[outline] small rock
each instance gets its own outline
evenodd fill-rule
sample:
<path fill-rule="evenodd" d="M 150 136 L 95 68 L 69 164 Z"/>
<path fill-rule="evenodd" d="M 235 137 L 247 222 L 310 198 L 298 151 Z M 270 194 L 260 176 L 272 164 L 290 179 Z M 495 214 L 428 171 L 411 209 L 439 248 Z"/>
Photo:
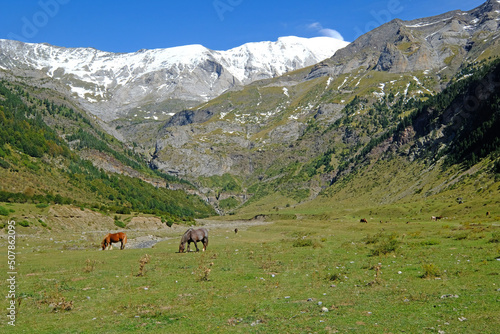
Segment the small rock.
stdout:
<path fill-rule="evenodd" d="M 329 311 L 328 308 L 324 307 L 322 307 L 321 312 L 325 313 Z"/>

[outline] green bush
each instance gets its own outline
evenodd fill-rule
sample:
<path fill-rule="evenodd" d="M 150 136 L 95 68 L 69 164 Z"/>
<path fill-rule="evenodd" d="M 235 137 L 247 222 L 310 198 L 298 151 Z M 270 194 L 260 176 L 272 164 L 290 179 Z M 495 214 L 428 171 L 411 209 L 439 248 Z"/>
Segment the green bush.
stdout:
<path fill-rule="evenodd" d="M 376 234 L 372 236 L 373 235 L 367 235 L 362 241 L 366 243 L 364 244 L 375 244 L 379 242 L 381 238 L 382 236 L 383 238 L 383 234 L 384 233 L 380 232 Z"/>
<path fill-rule="evenodd" d="M 294 241 L 292 245 L 294 247 L 306 247 L 313 246 L 313 241 L 310 239 L 298 239 Z"/>
<path fill-rule="evenodd" d="M 123 222 L 119 220 L 115 220 L 114 223 L 117 227 L 121 228 L 125 228 L 126 226 L 127 225 Z"/>
<path fill-rule="evenodd" d="M 4 168 L 5 169 L 9 169 L 11 165 L 6 161 L 2 159 L 0 159 L 0 167 Z"/>
<path fill-rule="evenodd" d="M 131 212 L 130 208 L 126 207 L 122 207 L 124 208 L 121 208 L 117 210 L 116 209 L 116 213 L 121 214 L 130 214 Z"/>
<path fill-rule="evenodd" d="M 426 240 L 419 243 L 424 246 L 439 245 L 440 243 L 440 241 L 436 240 Z"/>
<path fill-rule="evenodd" d="M 398 234 L 394 233 L 393 234 L 381 236 L 375 247 L 371 250 L 371 254 L 372 256 L 376 256 L 385 255 L 390 253 L 395 252 L 400 243 L 397 239 L 397 235 Z"/>
<path fill-rule="evenodd" d="M 464 232 L 466 231 L 459 233 L 456 235 L 455 236 L 455 240 L 464 240 L 468 238 L 469 236 L 469 232 Z"/>
<path fill-rule="evenodd" d="M 29 227 L 30 225 L 31 224 L 27 221 L 21 221 L 23 222 L 19 222 L 18 224 L 23 227 Z"/>
<path fill-rule="evenodd" d="M 438 267 L 435 265 L 431 263 L 429 264 L 422 264 L 423 274 L 421 277 L 424 278 L 433 278 L 440 277 L 441 275 L 441 273 Z"/>
<path fill-rule="evenodd" d="M 294 247 L 306 247 L 313 246 L 313 242 L 312 239 L 305 239 L 301 238 L 296 240 L 295 240 L 292 245 Z"/>
<path fill-rule="evenodd" d="M 162 223 L 164 223 L 169 227 L 170 227 L 176 222 L 170 217 L 166 217 L 162 216 L 161 219 Z"/>
<path fill-rule="evenodd" d="M 492 233 L 492 237 L 489 241 L 489 243 L 499 243 L 500 241 L 500 231 L 497 231 Z"/>
<path fill-rule="evenodd" d="M 8 216 L 9 215 L 9 211 L 5 208 L 1 206 L 0 207 L 0 215 L 4 216 Z"/>

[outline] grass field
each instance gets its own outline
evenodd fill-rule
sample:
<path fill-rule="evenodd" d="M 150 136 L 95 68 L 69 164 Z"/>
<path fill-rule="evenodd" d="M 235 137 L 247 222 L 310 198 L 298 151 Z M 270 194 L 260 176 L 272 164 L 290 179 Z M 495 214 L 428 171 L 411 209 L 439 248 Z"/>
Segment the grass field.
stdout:
<path fill-rule="evenodd" d="M 167 229 L 154 232 L 173 238 L 156 244 L 154 248 L 98 251 L 100 237 L 62 231 L 51 231 L 35 234 L 26 233 L 30 227 L 17 226 L 16 254 L 17 274 L 15 327 L 9 326 L 7 315 L 8 300 L 4 298 L 0 333 L 116 333 L 120 332 L 205 333 L 496 333 L 500 325 L 500 222 L 495 213 L 465 222 L 451 219 L 410 221 L 393 214 L 387 222 L 372 214 L 366 225 L 352 214 L 339 216 L 334 213 L 309 213 L 290 208 L 287 213 L 268 216 L 269 224 L 240 227 L 236 235 L 233 230 L 239 223 L 221 220 L 210 229 L 210 240 L 207 252 L 177 254 L 180 233 Z M 1 241 L 3 258 L 0 266 L 3 277 L 7 276 L 7 241 L 4 235 Z M 0 290 L 6 296 L 9 290 L 6 279 L 1 279 Z"/>

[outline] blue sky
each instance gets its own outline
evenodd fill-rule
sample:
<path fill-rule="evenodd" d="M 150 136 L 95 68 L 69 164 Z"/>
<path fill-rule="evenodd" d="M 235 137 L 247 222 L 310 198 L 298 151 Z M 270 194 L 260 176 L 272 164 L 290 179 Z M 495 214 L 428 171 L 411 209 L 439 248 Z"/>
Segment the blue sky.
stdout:
<path fill-rule="evenodd" d="M 226 50 L 248 42 L 273 41 L 282 36 L 314 37 L 327 35 L 351 41 L 368 31 L 394 18 L 408 20 L 440 14 L 455 9 L 469 10 L 482 4 L 487 0 L 357 0 L 345 1 L 323 0 L 140 0 L 0 0 L 0 38 L 21 40 L 27 42 L 39 43 L 44 42 L 63 47 L 93 47 L 100 50 L 116 52 L 134 52 L 140 49 L 164 48 L 192 44 L 200 44 L 215 50 Z"/>

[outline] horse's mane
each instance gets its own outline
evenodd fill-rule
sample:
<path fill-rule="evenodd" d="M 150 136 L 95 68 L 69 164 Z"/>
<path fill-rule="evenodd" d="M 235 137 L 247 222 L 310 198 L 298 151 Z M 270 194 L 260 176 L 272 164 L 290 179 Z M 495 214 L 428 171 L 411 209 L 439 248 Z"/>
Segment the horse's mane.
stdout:
<path fill-rule="evenodd" d="M 193 228 L 189 228 L 183 235 L 181 239 L 181 243 L 183 243 L 187 242 L 190 236 L 190 232 L 194 229 Z"/>

